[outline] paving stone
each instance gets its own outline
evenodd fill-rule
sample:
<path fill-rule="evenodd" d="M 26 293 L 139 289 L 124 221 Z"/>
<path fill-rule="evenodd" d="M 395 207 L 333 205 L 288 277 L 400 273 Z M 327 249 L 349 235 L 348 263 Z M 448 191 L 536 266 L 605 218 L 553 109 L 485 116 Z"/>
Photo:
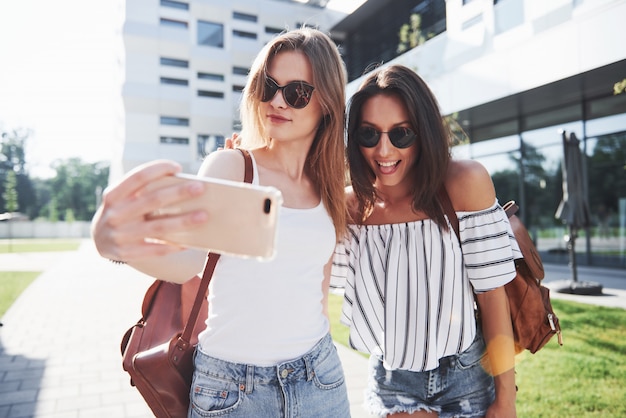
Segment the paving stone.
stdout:
<path fill-rule="evenodd" d="M 35 369 L 30 369 L 12 370 L 7 372 L 3 380 L 7 382 L 18 380 L 33 379 L 42 379 L 45 368 L 37 368 Z"/>
<path fill-rule="evenodd" d="M 10 414 L 9 416 L 12 418 L 21 418 L 32 417 L 36 415 L 38 409 L 38 405 L 36 401 L 32 402 L 24 403 L 20 404 L 16 404 L 11 407 Z"/>
<path fill-rule="evenodd" d="M 10 417 L 9 412 L 10 414 L 11 406 L 9 405 L 4 406 L 0 407 L 0 418 L 8 418 Z"/>
<path fill-rule="evenodd" d="M 37 395 L 38 391 L 30 389 L 28 390 L 19 390 L 7 392 L 0 393 L 0 406 L 33 402 L 37 400 Z"/>
<path fill-rule="evenodd" d="M 77 410 L 82 411 L 83 409 L 93 411 L 97 411 L 102 405 L 102 401 L 101 397 L 97 394 L 93 395 L 84 395 L 68 397 L 62 399 L 58 399 L 56 407 L 57 412 L 73 411 Z M 79 415 L 81 414 L 79 411 Z"/>
<path fill-rule="evenodd" d="M 20 386 L 22 382 L 13 380 L 15 381 L 4 382 L 6 381 L 0 381 L 0 393 L 7 392 L 16 391 L 20 389 L 28 389 Z"/>

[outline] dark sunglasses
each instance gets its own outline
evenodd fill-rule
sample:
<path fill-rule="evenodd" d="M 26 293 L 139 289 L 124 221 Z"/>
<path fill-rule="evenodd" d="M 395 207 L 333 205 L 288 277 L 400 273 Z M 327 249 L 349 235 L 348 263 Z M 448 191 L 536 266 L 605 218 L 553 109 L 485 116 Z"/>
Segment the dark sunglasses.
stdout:
<path fill-rule="evenodd" d="M 281 90 L 286 104 L 295 109 L 302 109 L 308 105 L 315 87 L 303 81 L 294 81 L 282 86 L 278 85 L 276 81 L 267 76 L 261 102 L 269 102 L 275 95 L 278 90 Z"/>
<path fill-rule="evenodd" d="M 394 128 L 387 132 L 381 132 L 371 127 L 364 127 L 357 128 L 356 135 L 356 139 L 359 145 L 364 147 L 371 148 L 377 146 L 383 133 L 386 133 L 394 147 L 399 148 L 406 148 L 412 145 L 416 140 L 417 136 L 411 129 L 404 127 L 400 127 Z"/>

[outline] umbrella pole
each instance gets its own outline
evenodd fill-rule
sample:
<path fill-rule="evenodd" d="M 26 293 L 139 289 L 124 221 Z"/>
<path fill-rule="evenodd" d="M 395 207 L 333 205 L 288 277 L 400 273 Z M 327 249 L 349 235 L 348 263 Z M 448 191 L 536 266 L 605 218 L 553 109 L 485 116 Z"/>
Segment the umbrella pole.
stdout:
<path fill-rule="evenodd" d="M 600 283 L 588 281 L 578 282 L 576 254 L 575 247 L 575 241 L 577 237 L 578 229 L 570 225 L 569 228 L 569 235 L 567 238 L 567 245 L 569 256 L 569 266 L 571 267 L 572 273 L 571 279 L 558 282 L 553 282 L 551 288 L 558 292 L 581 295 L 602 295 L 602 290 L 603 286 Z"/>
<path fill-rule="evenodd" d="M 568 250 L 570 257 L 570 266 L 572 270 L 572 278 L 573 282 L 578 282 L 577 271 L 577 267 L 575 247 L 575 242 L 577 235 L 577 230 L 570 226 L 570 232 L 568 242 Z"/>

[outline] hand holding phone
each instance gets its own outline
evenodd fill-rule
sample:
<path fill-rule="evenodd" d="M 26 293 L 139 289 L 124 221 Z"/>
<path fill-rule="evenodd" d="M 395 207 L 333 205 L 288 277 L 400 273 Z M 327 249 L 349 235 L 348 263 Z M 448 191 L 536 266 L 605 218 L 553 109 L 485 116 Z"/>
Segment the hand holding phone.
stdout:
<path fill-rule="evenodd" d="M 204 250 L 243 257 L 251 257 L 267 260 L 275 256 L 275 245 L 278 222 L 278 212 L 282 203 L 282 195 L 278 188 L 184 174 L 165 177 L 151 184 L 147 191 L 191 181 L 200 181 L 204 187 L 203 193 L 198 197 L 158 209 L 149 215 L 146 219 L 153 219 L 200 210 L 207 211 L 209 218 L 207 222 L 192 230 L 182 231 L 163 231 L 150 238 L 156 240 Z"/>

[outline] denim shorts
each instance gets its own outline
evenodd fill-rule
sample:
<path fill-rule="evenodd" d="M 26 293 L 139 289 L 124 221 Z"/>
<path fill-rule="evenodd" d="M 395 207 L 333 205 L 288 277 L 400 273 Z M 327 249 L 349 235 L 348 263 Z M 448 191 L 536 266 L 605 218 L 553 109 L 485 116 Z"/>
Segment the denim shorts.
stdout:
<path fill-rule="evenodd" d="M 210 417 L 247 418 L 253 417 L 274 418 L 314 418 L 325 417 L 350 418 L 350 410 L 343 370 L 335 347 L 329 333 L 315 345 L 315 347 L 302 357 L 270 367 L 262 367 L 228 362 L 211 357 L 196 349 L 195 366 L 190 396 L 190 405 L 188 417 Z"/>
<path fill-rule="evenodd" d="M 412 413 L 418 411 L 437 412 L 440 418 L 463 417 L 483 417 L 489 407 L 495 400 L 494 378 L 483 369 L 481 362 L 485 352 L 485 342 L 479 331 L 468 349 L 461 353 L 440 359 L 438 368 L 429 371 L 419 372 L 404 370 L 386 370 L 380 359 L 375 356 L 370 356 L 370 380 L 366 395 L 366 405 L 372 414 L 382 416 L 399 412 Z"/>

